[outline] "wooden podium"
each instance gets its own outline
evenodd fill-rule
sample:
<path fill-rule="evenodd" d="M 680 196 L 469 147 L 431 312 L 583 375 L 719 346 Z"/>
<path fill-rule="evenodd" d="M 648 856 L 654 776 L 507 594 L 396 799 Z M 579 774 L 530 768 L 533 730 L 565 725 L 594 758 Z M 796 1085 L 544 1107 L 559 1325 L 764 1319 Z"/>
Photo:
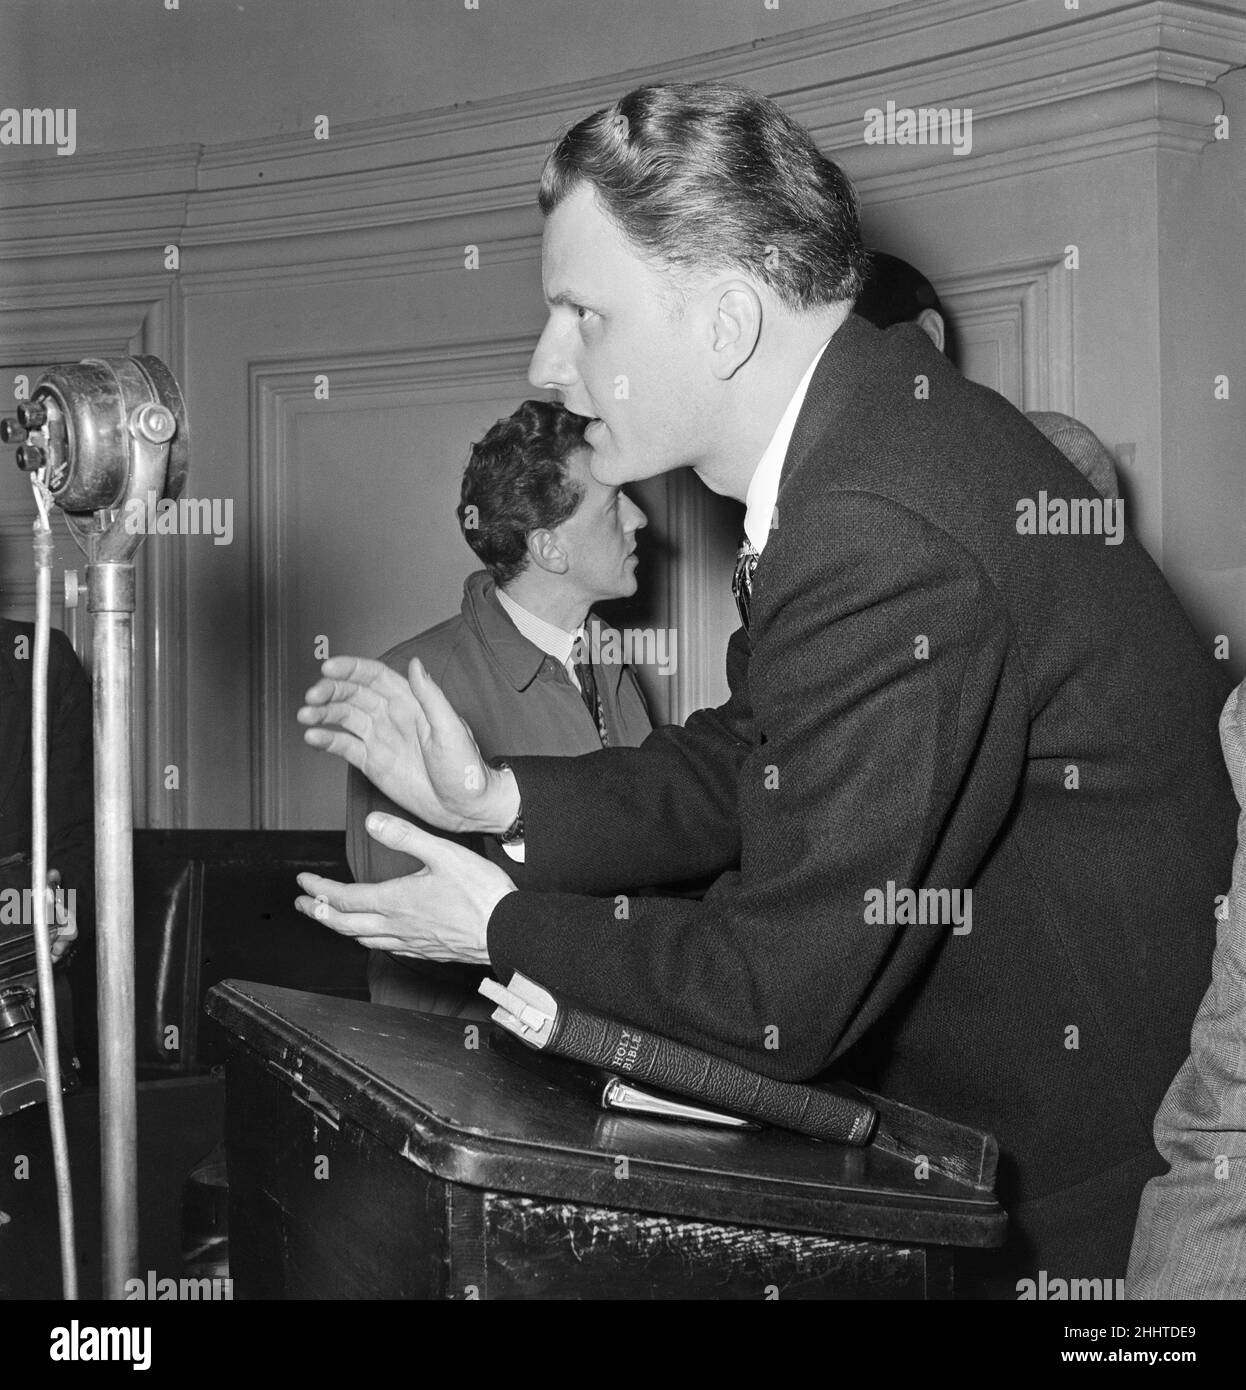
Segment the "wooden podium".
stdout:
<path fill-rule="evenodd" d="M 923 1179 L 904 1143 L 855 1150 L 775 1130 L 743 1131 L 618 1115 L 490 1045 L 493 1026 L 229 980 L 209 992 L 207 1010 L 228 1033 L 226 1136 L 230 1192 L 230 1266 L 235 1298 L 873 1299 L 951 1297 L 955 1249 L 999 1245 L 1006 1220 L 990 1189 L 994 1159 L 960 1179 L 935 1170 Z M 934 1142 L 942 1123 L 922 1115 Z"/>

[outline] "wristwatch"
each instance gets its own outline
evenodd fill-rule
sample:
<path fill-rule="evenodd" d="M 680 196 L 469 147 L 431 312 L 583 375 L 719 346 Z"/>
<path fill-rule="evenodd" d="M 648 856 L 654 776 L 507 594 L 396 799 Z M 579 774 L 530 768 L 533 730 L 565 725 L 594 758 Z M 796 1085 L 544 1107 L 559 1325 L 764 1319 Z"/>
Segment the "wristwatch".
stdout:
<path fill-rule="evenodd" d="M 496 837 L 502 845 L 513 845 L 524 841 L 524 822 L 522 800 L 515 818 L 507 829 Z M 509 770 L 510 764 L 504 759 L 491 759 L 491 765 L 497 770 Z"/>

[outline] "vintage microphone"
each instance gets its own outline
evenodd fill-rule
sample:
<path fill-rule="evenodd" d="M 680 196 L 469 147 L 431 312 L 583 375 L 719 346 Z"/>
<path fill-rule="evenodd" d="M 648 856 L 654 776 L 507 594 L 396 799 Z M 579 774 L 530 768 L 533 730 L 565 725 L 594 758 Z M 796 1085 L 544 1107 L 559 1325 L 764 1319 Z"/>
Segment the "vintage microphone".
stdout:
<path fill-rule="evenodd" d="M 133 827 L 131 744 L 133 720 L 132 659 L 136 589 L 133 559 L 146 529 L 131 523 L 135 508 L 147 509 L 150 497 L 176 499 L 185 485 L 188 463 L 188 430 L 183 399 L 175 378 L 157 357 L 139 356 L 50 366 L 39 377 L 29 399 L 17 405 L 17 420 L 0 420 L 0 441 L 18 445 L 17 466 L 34 475 L 39 491 L 63 510 L 71 534 L 86 556 L 88 605 L 93 630 L 94 785 L 104 1296 L 123 1300 L 126 1281 L 137 1273 L 137 1101 L 135 1057 Z"/>

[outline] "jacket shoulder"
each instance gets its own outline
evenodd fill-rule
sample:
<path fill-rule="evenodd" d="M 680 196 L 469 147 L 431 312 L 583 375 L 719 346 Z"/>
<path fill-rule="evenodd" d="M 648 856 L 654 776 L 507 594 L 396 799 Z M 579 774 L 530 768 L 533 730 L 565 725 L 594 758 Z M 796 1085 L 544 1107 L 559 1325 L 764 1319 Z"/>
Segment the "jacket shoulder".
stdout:
<path fill-rule="evenodd" d="M 417 657 L 435 680 L 441 685 L 445 673 L 456 664 L 456 659 L 466 643 L 475 643 L 476 639 L 461 614 L 457 614 L 388 649 L 379 659 L 404 676 L 411 660 Z"/>

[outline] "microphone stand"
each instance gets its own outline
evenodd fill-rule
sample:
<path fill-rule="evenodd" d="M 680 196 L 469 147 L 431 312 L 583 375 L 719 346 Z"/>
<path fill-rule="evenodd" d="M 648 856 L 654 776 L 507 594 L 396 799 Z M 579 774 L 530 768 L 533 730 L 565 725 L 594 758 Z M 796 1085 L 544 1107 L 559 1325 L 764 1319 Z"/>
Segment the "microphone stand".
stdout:
<path fill-rule="evenodd" d="M 87 559 L 88 611 L 92 614 L 93 658 L 95 863 L 98 982 L 104 1297 L 124 1300 L 126 1282 L 137 1274 L 138 1248 L 132 761 L 133 696 L 132 667 L 136 584 L 133 557 L 143 539 L 143 529 L 127 526 L 127 503 L 146 506 L 149 496 L 177 498 L 185 484 L 188 456 L 184 401 L 174 377 L 157 357 L 145 356 L 122 359 L 92 359 L 46 369 L 28 400 L 18 406 L 18 420 L 0 423 L 0 441 L 19 444 L 18 466 L 40 475 Z"/>

